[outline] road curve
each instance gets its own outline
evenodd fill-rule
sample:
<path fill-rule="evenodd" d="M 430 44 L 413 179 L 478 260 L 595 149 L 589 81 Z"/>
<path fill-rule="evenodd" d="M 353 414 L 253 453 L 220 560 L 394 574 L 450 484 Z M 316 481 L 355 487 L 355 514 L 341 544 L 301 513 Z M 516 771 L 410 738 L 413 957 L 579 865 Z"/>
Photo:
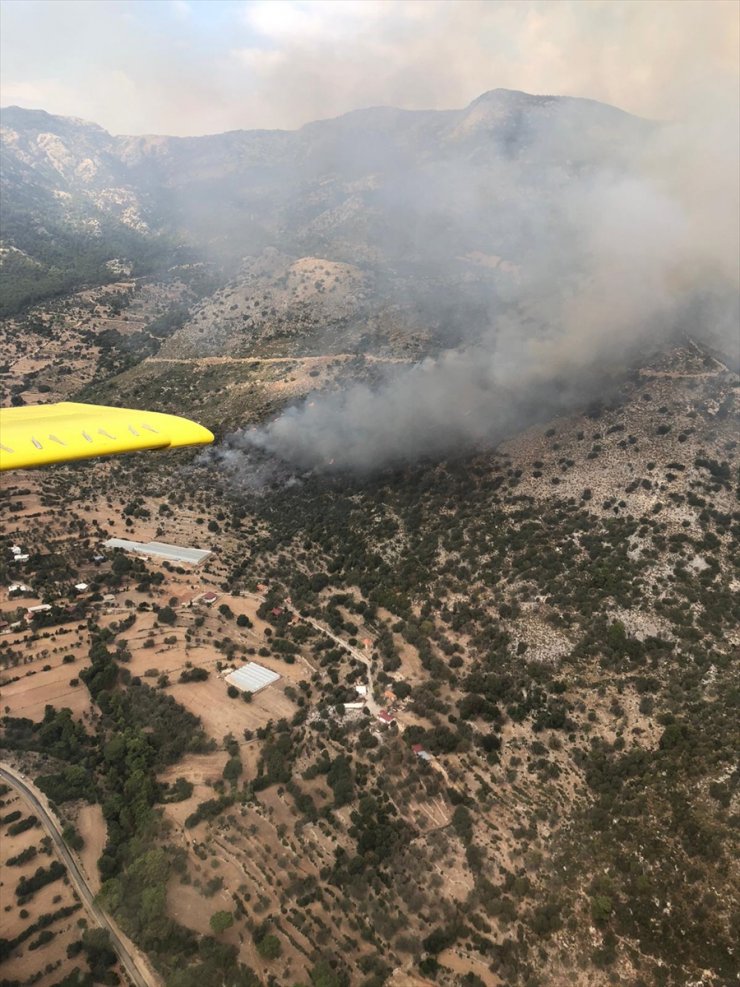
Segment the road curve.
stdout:
<path fill-rule="evenodd" d="M 122 939 L 116 926 L 95 902 L 95 897 L 77 861 L 64 842 L 57 822 L 47 807 L 42 794 L 17 771 L 5 764 L 0 764 L 0 778 L 17 790 L 38 814 L 43 825 L 52 839 L 74 885 L 83 903 L 98 925 L 106 929 L 109 933 L 112 946 L 115 950 L 130 981 L 137 987 L 159 987 L 159 981 L 147 971 L 143 970 L 140 964 Z"/>
<path fill-rule="evenodd" d="M 288 598 L 283 605 L 295 616 L 300 620 L 310 624 L 317 630 L 331 639 L 339 646 L 364 665 L 367 672 L 367 695 L 363 700 L 372 715 L 376 716 L 383 708 L 376 700 L 374 695 L 375 687 L 373 672 L 372 659 L 362 651 L 346 642 L 320 621 L 312 617 L 303 615 Z M 247 592 L 242 595 L 262 603 L 266 602 L 265 596 L 254 593 Z"/>
<path fill-rule="evenodd" d="M 373 676 L 372 659 L 367 655 L 341 638 L 321 622 L 309 616 L 304 616 L 290 603 L 286 601 L 285 607 L 300 619 L 310 624 L 316 629 L 328 637 L 353 657 L 365 665 L 367 673 L 368 692 L 364 699 L 364 703 L 373 715 L 377 716 L 383 707 L 378 704 L 374 696 L 375 685 Z"/>

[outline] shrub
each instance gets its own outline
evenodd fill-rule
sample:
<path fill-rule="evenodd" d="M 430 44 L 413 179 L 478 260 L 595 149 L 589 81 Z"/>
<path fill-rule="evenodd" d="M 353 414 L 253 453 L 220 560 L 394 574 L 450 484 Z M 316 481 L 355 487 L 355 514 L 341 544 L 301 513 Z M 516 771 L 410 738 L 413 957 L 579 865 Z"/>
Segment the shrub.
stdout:
<path fill-rule="evenodd" d="M 11 836 L 16 836 L 34 827 L 39 825 L 39 819 L 35 816 L 31 815 L 9 827 L 7 833 Z"/>
<path fill-rule="evenodd" d="M 224 910 L 220 910 L 213 913 L 210 918 L 209 923 L 214 934 L 219 935 L 233 926 L 234 920 L 232 913 Z"/>
<path fill-rule="evenodd" d="M 66 867 L 58 861 L 53 861 L 49 868 L 39 867 L 33 875 L 27 878 L 21 878 L 16 886 L 15 892 L 18 897 L 24 897 L 33 893 L 48 884 L 61 878 L 66 872 Z"/>
<path fill-rule="evenodd" d="M 275 935 L 267 934 L 256 943 L 259 954 L 265 959 L 274 959 L 280 956 L 282 949 L 280 941 Z"/>
<path fill-rule="evenodd" d="M 6 864 L 9 866 L 20 866 L 35 858 L 38 852 L 36 846 L 29 846 L 18 854 L 7 859 Z"/>
<path fill-rule="evenodd" d="M 201 667 L 195 667 L 197 668 L 185 669 L 180 673 L 179 680 L 180 682 L 185 683 L 203 681 L 207 680 L 210 674 L 208 670 Z"/>

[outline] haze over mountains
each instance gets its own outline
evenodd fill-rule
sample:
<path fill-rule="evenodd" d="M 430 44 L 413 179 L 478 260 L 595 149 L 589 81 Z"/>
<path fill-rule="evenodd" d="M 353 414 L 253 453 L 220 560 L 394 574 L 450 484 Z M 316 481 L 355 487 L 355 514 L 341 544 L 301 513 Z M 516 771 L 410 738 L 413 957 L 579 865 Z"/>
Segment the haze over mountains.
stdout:
<path fill-rule="evenodd" d="M 16 108 L 3 111 L 4 266 L 11 306 L 80 281 L 111 277 L 110 268 L 142 274 L 181 262 L 206 261 L 217 267 L 222 287 L 162 348 L 167 356 L 248 355 L 280 338 L 305 351 L 402 352 L 415 359 L 430 358 L 420 367 L 393 377 L 378 391 L 359 387 L 291 411 L 256 439 L 259 445 L 301 465 L 323 464 L 352 448 L 351 466 L 362 468 L 492 440 L 537 415 L 583 400 L 602 387 L 604 375 L 680 332 L 704 335 L 726 352 L 736 347 L 737 277 L 731 261 L 738 248 L 723 226 L 733 189 L 723 187 L 720 147 L 710 181 L 702 182 L 694 144 L 680 128 L 648 122 L 597 102 L 493 89 L 462 110 L 413 112 L 381 106 L 310 124 L 297 131 L 239 131 L 200 138 L 114 137 L 94 124 Z"/>
<path fill-rule="evenodd" d="M 613 108 L 587 100 L 529 96 L 522 93 L 494 89 L 459 111 L 404 111 L 386 107 L 359 110 L 336 119 L 316 122 L 295 131 L 239 131 L 198 138 L 114 137 L 92 123 L 14 107 L 2 111 L 6 207 L 16 213 L 41 205 L 44 197 L 58 200 L 58 215 L 85 230 L 91 220 L 111 219 L 141 231 L 175 231 L 216 241 L 233 237 L 233 249 L 258 246 L 261 238 L 274 243 L 288 237 L 332 245 L 357 255 L 358 231 L 351 228 L 351 215 L 366 209 L 371 245 L 404 256 L 408 242 L 394 242 L 385 230 L 373 229 L 373 218 L 396 219 L 392 229 L 402 230 L 408 214 L 421 209 L 452 221 L 471 194 L 494 207 L 509 165 L 516 164 L 519 183 L 551 187 L 603 164 L 619 168 L 652 126 Z M 488 178 L 488 185 L 472 190 L 459 187 L 463 175 Z M 492 236 L 482 215 L 479 235 Z M 458 186 L 454 201 L 450 201 L 450 179 Z"/>

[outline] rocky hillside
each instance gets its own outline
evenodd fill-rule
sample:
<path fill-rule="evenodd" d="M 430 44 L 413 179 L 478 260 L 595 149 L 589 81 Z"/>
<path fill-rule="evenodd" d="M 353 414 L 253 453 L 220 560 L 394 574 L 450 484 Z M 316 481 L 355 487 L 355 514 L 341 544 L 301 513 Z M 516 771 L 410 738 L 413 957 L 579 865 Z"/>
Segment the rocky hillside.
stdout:
<path fill-rule="evenodd" d="M 569 184 L 604 168 L 618 172 L 626 167 L 632 150 L 653 127 L 614 108 L 586 100 L 535 96 L 495 89 L 460 111 L 416 112 L 376 107 L 308 125 L 295 132 L 239 131 L 199 138 L 115 137 L 91 123 L 13 107 L 2 112 L 2 150 L 4 311 L 14 311 L 30 300 L 110 276 L 109 261 L 127 262 L 135 273 L 145 273 L 170 261 L 178 246 L 229 264 L 271 246 L 296 259 L 311 255 L 382 272 L 424 275 L 415 289 L 423 311 L 431 311 L 447 290 L 447 265 L 463 264 L 452 278 L 475 280 L 504 262 L 521 264 L 532 225 L 550 216 L 539 234 L 555 237 L 562 218 L 553 213 Z"/>
<path fill-rule="evenodd" d="M 22 600 L 0 588 L 4 620 L 37 599 L 89 607 L 87 621 L 14 627 L 0 638 L 3 754 L 54 798 L 70 832 L 87 836 L 90 871 L 104 880 L 103 901 L 172 987 L 221 987 L 225 978 L 248 987 L 301 983 L 337 987 L 687 987 L 725 987 L 736 982 L 738 858 L 737 683 L 738 627 L 737 376 L 692 346 L 675 350 L 631 375 L 609 400 L 532 428 L 492 450 L 357 479 L 316 475 L 253 496 L 238 458 L 232 471 L 181 454 L 129 458 L 25 475 L 8 488 L 4 545 L 22 544 L 31 556 L 21 568 L 0 552 L 4 574 L 29 586 Z M 93 563 L 95 545 L 116 532 L 215 550 L 198 570 L 118 555 Z M 222 673 L 250 658 L 275 671 L 281 680 L 253 696 L 230 691 Z M 11 979 L 35 953 L 18 937 L 6 944 Z M 61 935 L 36 956 L 64 963 Z M 72 579 L 85 577 L 90 599 L 70 595 Z M 198 392 L 216 392 L 205 363 Z M 85 821 L 94 813 L 101 835 L 92 840 Z M 17 899 L 10 919 L 24 930 Z"/>

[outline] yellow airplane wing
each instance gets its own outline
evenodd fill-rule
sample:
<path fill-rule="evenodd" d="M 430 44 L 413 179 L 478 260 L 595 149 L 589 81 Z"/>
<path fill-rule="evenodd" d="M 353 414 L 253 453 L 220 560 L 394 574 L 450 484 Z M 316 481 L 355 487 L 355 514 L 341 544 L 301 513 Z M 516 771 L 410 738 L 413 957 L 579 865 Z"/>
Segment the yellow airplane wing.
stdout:
<path fill-rule="evenodd" d="M 0 408 L 0 470 L 21 469 L 140 450 L 150 450 L 211 443 L 215 437 L 209 430 L 189 420 L 169 414 L 112 407 L 63 402 L 55 404 Z"/>

